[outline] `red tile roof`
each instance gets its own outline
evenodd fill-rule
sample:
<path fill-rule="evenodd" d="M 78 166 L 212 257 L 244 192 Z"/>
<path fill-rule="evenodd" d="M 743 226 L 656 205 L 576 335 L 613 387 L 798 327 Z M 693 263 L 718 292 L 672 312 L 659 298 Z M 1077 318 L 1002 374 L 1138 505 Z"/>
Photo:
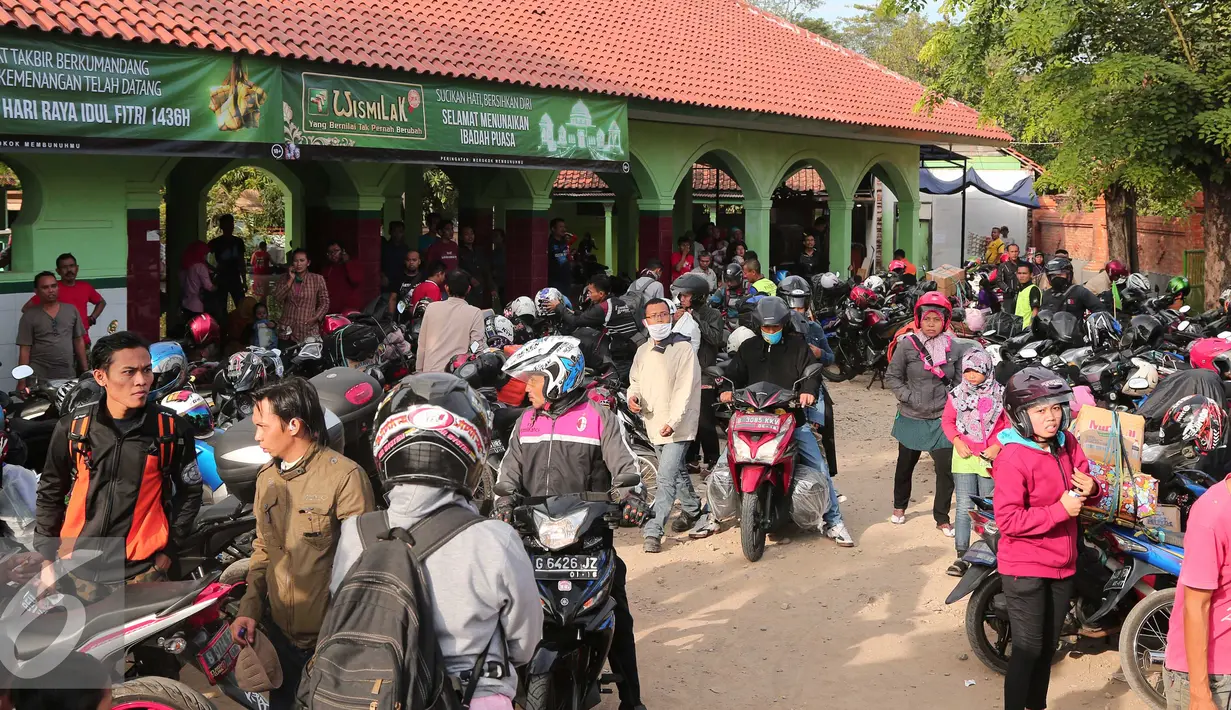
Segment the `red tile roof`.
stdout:
<path fill-rule="evenodd" d="M 614 196 L 613 192 L 598 174 L 593 172 L 576 170 L 563 170 L 558 173 L 553 187 L 555 194 L 563 196 Z M 697 162 L 693 171 L 693 183 L 694 195 L 707 195 L 712 199 L 714 192 L 715 171 L 717 170 L 720 193 L 724 197 L 742 199 L 742 189 L 728 173 Z M 787 178 L 784 183 L 790 189 L 801 192 L 810 191 L 817 193 L 823 192 L 825 188 L 820 175 L 813 168 L 803 168 Z"/>
<path fill-rule="evenodd" d="M 367 0 L 44 0 L 0 0 L 0 26 L 82 33 L 86 35 L 367 66 L 728 109 L 769 113 L 835 122 L 1004 141 L 1010 136 L 995 126 L 980 126 L 976 110 L 950 100 L 928 115 L 914 112 L 921 86 L 839 46 L 738 0 Z"/>

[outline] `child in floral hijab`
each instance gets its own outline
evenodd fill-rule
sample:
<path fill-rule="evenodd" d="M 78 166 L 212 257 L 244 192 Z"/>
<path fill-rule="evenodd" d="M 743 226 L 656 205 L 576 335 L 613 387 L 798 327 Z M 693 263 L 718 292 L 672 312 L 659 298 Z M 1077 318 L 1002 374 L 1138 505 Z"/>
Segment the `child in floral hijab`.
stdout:
<path fill-rule="evenodd" d="M 971 530 L 969 511 L 973 506 L 971 495 L 991 496 L 994 484 L 990 475 L 991 461 L 1001 451 L 995 436 L 1012 425 L 1004 409 L 1003 388 L 994 378 L 994 368 L 988 353 L 977 346 L 968 351 L 962 359 L 962 380 L 950 391 L 942 418 L 942 430 L 954 446 L 952 467 L 957 504 L 955 545 L 958 559 L 949 567 L 948 574 L 961 577 L 969 565 L 961 559 L 969 546 Z"/>

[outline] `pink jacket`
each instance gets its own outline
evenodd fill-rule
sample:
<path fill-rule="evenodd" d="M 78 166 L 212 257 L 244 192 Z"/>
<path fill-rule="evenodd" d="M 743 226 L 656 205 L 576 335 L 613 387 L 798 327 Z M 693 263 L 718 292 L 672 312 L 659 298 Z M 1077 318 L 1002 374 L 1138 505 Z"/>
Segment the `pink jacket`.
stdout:
<path fill-rule="evenodd" d="M 958 433 L 956 422 L 958 417 L 951 396 L 947 400 L 942 416 L 942 429 L 947 439 L 953 442 L 960 438 L 969 448 L 973 455 L 979 455 L 987 448 L 995 442 L 998 434 L 1011 426 L 1011 422 L 1006 411 L 1002 411 L 986 440 L 980 441 Z"/>
<path fill-rule="evenodd" d="M 1002 575 L 1064 579 L 1075 574 L 1076 566 L 1078 526 L 1077 519 L 1069 516 L 1059 499 L 1071 488 L 1073 470 L 1089 473 L 1089 463 L 1075 437 L 1060 432 L 1060 447 L 1056 453 L 1033 441 L 1025 439 L 1014 429 L 1007 429 L 997 437 L 1004 449 L 993 463 L 992 473 L 995 489 L 993 498 L 996 523 L 1001 531 L 998 553 L 998 569 Z"/>

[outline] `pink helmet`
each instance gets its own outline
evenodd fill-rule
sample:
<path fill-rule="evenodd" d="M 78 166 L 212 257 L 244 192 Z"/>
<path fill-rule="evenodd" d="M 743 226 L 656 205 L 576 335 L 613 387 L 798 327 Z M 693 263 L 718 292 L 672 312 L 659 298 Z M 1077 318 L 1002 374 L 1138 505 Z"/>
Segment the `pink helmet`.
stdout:
<path fill-rule="evenodd" d="M 351 323 L 350 319 L 342 315 L 333 314 L 325 316 L 323 321 L 321 331 L 322 336 L 328 335 Z"/>
<path fill-rule="evenodd" d="M 889 270 L 892 272 L 897 272 L 900 270 L 903 274 L 908 267 L 907 262 L 903 259 L 894 259 L 889 265 Z"/>
<path fill-rule="evenodd" d="M 951 319 L 952 306 L 947 296 L 938 291 L 929 291 L 918 299 L 914 308 L 914 324 L 916 328 L 920 328 L 922 319 L 925 309 L 934 309 L 942 311 L 945 327 L 947 328 Z"/>
<path fill-rule="evenodd" d="M 851 289 L 849 296 L 854 303 L 861 308 L 867 308 L 873 306 L 877 299 L 877 294 L 870 289 L 863 286 L 856 286 Z"/>
<path fill-rule="evenodd" d="M 1203 368 L 1216 372 L 1220 371 L 1214 363 L 1215 357 L 1224 352 L 1231 350 L 1231 343 L 1220 338 L 1204 338 L 1194 342 L 1189 348 L 1189 361 L 1193 368 Z"/>
<path fill-rule="evenodd" d="M 969 307 L 965 309 L 965 324 L 973 333 L 979 333 L 983 331 L 985 323 L 985 318 L 981 309 L 973 307 Z"/>
<path fill-rule="evenodd" d="M 203 347 L 219 340 L 220 336 L 220 327 L 216 320 L 209 314 L 198 314 L 189 321 L 187 328 L 188 335 L 194 345 Z"/>

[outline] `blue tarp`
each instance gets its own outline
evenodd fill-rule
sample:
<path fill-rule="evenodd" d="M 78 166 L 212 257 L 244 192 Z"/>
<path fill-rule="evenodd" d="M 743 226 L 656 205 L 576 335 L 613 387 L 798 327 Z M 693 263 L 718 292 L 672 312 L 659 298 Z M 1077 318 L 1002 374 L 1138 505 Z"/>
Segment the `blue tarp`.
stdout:
<path fill-rule="evenodd" d="M 930 169 L 920 168 L 920 191 L 928 194 L 947 195 L 956 194 L 968 187 L 974 187 L 984 193 L 1012 203 L 1027 207 L 1036 208 L 1040 206 L 1033 189 L 1033 175 L 1028 175 L 1007 190 L 997 190 L 984 181 L 973 168 L 966 170 L 964 179 L 944 180 L 939 178 Z"/>

